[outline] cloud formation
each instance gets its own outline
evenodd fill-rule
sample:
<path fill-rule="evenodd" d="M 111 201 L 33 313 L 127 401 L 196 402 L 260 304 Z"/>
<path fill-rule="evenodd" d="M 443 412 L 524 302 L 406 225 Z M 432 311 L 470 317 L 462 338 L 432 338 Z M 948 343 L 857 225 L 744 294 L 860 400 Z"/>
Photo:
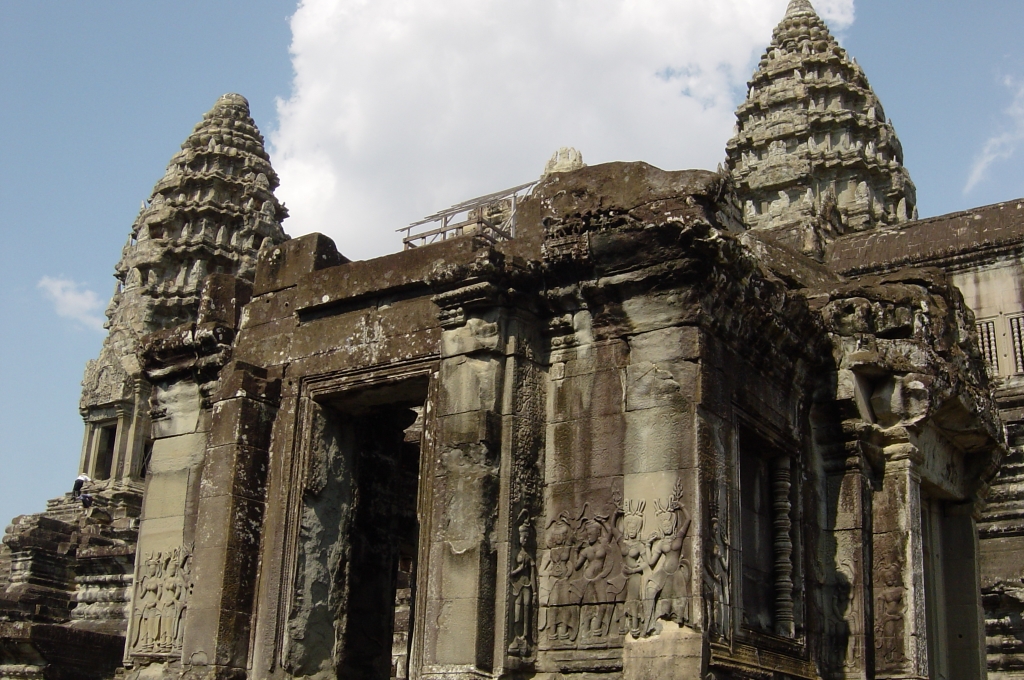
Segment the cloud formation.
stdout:
<path fill-rule="evenodd" d="M 454 203 L 535 179 L 557 147 L 575 146 L 588 164 L 619 160 L 644 160 L 665 169 L 714 168 L 722 161 L 744 86 L 787 6 L 787 0 L 444 0 L 302 0 L 291 21 L 294 76 L 292 97 L 278 103 L 279 127 L 271 136 L 274 165 L 283 179 L 279 194 L 292 212 L 285 225 L 292 236 L 317 230 L 330 235 L 349 258 L 365 258 L 392 252 L 401 247 L 396 229 Z M 847 28 L 854 19 L 854 0 L 816 0 L 815 5 L 835 30 Z"/>
<path fill-rule="evenodd" d="M 1004 112 L 1008 120 L 1003 131 L 989 138 L 977 156 L 972 166 L 963 190 L 965 195 L 972 191 L 977 185 L 983 181 L 990 167 L 998 161 L 1010 159 L 1024 140 L 1024 81 L 1006 76 L 1004 84 L 1013 96 L 1012 103 Z"/>
<path fill-rule="evenodd" d="M 54 308 L 58 316 L 73 320 L 86 328 L 103 332 L 105 319 L 103 312 L 103 303 L 97 294 L 90 290 L 81 288 L 79 284 L 68 278 L 43 276 L 37 284 L 37 288 L 54 304 Z"/>
<path fill-rule="evenodd" d="M 855 7 L 854 0 L 814 0 L 813 5 L 824 21 L 828 24 L 830 29 L 833 33 L 844 31 L 850 27 L 855 22 Z"/>

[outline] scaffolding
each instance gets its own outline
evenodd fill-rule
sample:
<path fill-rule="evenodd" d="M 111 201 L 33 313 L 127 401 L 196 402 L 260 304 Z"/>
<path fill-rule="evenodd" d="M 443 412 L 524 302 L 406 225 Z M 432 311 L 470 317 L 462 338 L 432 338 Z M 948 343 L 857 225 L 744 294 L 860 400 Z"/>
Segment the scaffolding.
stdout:
<path fill-rule="evenodd" d="M 475 234 L 495 243 L 514 238 L 519 200 L 527 195 L 536 184 L 536 180 L 528 183 L 459 203 L 397 230 L 405 233 L 403 244 L 406 250 L 467 234 Z"/>

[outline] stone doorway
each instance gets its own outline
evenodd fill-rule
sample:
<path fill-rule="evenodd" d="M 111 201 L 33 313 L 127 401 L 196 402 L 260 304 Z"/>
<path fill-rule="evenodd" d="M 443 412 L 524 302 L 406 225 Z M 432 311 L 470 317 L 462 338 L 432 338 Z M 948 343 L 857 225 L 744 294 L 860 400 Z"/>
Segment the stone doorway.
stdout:
<path fill-rule="evenodd" d="M 353 507 L 348 530 L 347 603 L 342 619 L 345 623 L 337 669 L 340 676 L 350 672 L 355 677 L 379 679 L 408 678 L 416 595 L 416 562 L 419 543 L 418 500 L 421 440 L 423 436 L 423 403 L 426 398 L 426 385 L 417 383 L 366 391 L 331 402 L 331 411 L 351 448 Z"/>
<path fill-rule="evenodd" d="M 321 656 L 320 668 L 329 656 L 338 676 L 383 680 L 408 677 L 408 661 L 415 605 L 416 560 L 419 538 L 417 510 L 425 382 L 360 391 L 322 403 L 319 411 L 322 427 L 315 436 L 314 446 L 326 466 L 326 486 L 317 498 L 307 497 L 307 507 L 322 518 L 337 524 L 322 535 L 328 541 L 305 545 L 304 561 L 321 563 L 331 575 L 327 603 L 335 602 L 323 618 L 315 615 L 310 622 L 319 621 L 318 631 L 306 629 L 306 653 Z M 318 654 L 307 641 L 329 632 L 334 641 L 333 650 L 324 649 Z"/>

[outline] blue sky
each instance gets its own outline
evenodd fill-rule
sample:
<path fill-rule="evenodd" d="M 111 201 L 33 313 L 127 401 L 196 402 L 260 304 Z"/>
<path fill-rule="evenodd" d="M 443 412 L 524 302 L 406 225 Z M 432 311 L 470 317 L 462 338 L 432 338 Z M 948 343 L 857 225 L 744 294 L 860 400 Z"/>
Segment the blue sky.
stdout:
<path fill-rule="evenodd" d="M 45 500 L 67 490 L 76 472 L 83 428 L 76 407 L 84 363 L 97 354 L 103 336 L 93 325 L 113 290 L 112 271 L 136 213 L 179 144 L 220 94 L 234 90 L 249 98 L 255 120 L 272 143 L 273 161 L 283 177 L 282 196 L 294 215 L 284 226 L 293 235 L 317 229 L 331 235 L 350 257 L 368 257 L 397 249 L 394 229 L 456 201 L 530 180 L 558 145 L 577 145 L 587 162 L 644 159 L 666 168 L 716 167 L 732 126 L 731 112 L 786 0 L 564 0 L 447 0 L 428 4 L 411 0 L 306 0 L 297 14 L 294 0 L 117 3 L 104 0 L 30 2 L 0 1 L 0 350 L 0 521 L 43 509 Z M 1020 144 L 1024 143 L 1024 3 L 1006 0 L 970 4 L 952 0 L 830 0 L 817 4 L 840 31 L 843 44 L 862 65 L 902 140 L 923 217 L 1024 196 Z M 657 78 L 656 73 L 685 74 L 678 79 Z"/>

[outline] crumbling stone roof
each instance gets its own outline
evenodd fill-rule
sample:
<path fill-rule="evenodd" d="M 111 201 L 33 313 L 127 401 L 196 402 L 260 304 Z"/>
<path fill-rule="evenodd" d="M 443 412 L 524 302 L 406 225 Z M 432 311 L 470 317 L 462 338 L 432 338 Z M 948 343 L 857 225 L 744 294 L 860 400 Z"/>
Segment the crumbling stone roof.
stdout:
<path fill-rule="evenodd" d="M 891 271 L 904 266 L 925 264 L 947 267 L 977 263 L 1024 246 L 1024 198 L 935 217 L 909 223 L 901 228 L 849 235 L 834 242 L 828 250 L 827 263 L 837 274 L 852 275 L 869 272 Z"/>
<path fill-rule="evenodd" d="M 727 146 L 727 166 L 742 202 L 745 222 L 749 228 L 773 229 L 790 247 L 820 257 L 823 246 L 838 234 L 900 223 L 915 216 L 916 190 L 903 163 L 903 152 L 899 141 L 862 69 L 841 47 L 807 0 L 792 0 L 749 84 L 748 98 L 738 107 L 736 133 Z"/>

